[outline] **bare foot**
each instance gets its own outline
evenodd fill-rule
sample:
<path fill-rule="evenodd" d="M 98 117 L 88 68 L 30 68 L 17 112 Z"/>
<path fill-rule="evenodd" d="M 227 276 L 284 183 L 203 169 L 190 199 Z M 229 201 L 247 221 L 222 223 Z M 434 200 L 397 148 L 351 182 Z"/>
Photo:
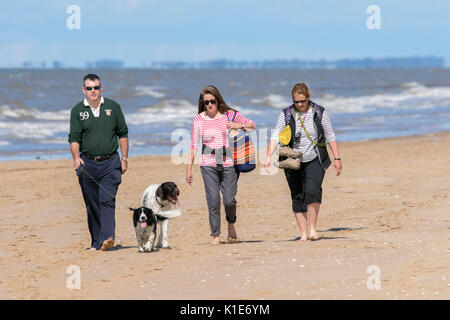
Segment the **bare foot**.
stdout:
<path fill-rule="evenodd" d="M 212 246 L 216 246 L 220 244 L 220 240 L 219 236 L 214 236 L 212 242 L 208 245 Z"/>
<path fill-rule="evenodd" d="M 306 234 L 302 235 L 301 234 L 300 241 L 306 241 L 308 238 Z"/>
<path fill-rule="evenodd" d="M 226 243 L 230 244 L 235 243 L 239 243 L 242 241 L 237 238 L 235 238 L 228 236 L 226 242 Z"/>
<path fill-rule="evenodd" d="M 310 232 L 309 239 L 309 240 L 314 241 L 319 240 L 319 237 L 315 231 L 314 232 Z"/>
<path fill-rule="evenodd" d="M 228 223 L 228 237 L 227 237 L 228 239 L 232 238 L 233 239 L 237 239 L 237 235 L 234 223 L 232 224 L 233 223 Z"/>

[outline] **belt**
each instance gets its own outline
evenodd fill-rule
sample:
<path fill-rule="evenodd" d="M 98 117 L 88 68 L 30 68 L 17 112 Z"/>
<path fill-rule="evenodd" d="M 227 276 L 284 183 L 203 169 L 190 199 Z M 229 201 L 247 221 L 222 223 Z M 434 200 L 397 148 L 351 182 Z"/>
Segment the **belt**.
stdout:
<path fill-rule="evenodd" d="M 90 160 L 92 160 L 96 162 L 100 162 L 111 158 L 118 153 L 116 152 L 113 153 L 108 155 L 102 156 L 92 156 L 85 154 L 83 154 L 84 157 Z"/>
<path fill-rule="evenodd" d="M 229 148 L 224 147 L 226 146 L 221 147 L 223 148 L 213 149 L 203 144 L 202 147 L 202 154 L 215 154 L 216 166 L 218 170 L 219 171 L 223 171 L 223 159 L 226 157 L 231 157 L 231 153 Z"/>

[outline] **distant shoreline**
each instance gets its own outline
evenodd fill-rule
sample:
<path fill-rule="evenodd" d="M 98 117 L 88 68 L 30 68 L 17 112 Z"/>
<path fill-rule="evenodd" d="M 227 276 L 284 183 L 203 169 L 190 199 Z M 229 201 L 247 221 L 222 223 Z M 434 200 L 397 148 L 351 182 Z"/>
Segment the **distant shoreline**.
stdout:
<path fill-rule="evenodd" d="M 30 69 L 47 70 L 70 69 L 112 69 L 116 70 L 125 69 L 175 70 L 220 69 L 226 70 L 241 69 L 302 69 L 306 70 L 319 69 L 385 69 L 411 69 L 434 68 L 447 68 L 444 57 L 426 56 L 416 56 L 414 57 L 358 58 L 352 59 L 348 58 L 332 60 L 321 59 L 317 60 L 283 59 L 270 59 L 249 61 L 247 60 L 239 60 L 217 59 L 197 62 L 176 60 L 168 61 L 143 62 L 141 66 L 128 66 L 121 60 L 106 59 L 86 62 L 84 68 L 80 67 L 72 67 L 67 65 L 63 62 L 57 60 L 50 63 L 48 68 L 46 61 L 38 62 L 23 61 L 22 67 L 13 68 L 16 69 Z M 0 69 L 5 69 L 5 67 L 0 67 Z"/>
<path fill-rule="evenodd" d="M 18 67 L 14 68 L 6 67 L 0 67 L 0 71 L 66 71 L 75 70 L 80 71 L 91 70 L 106 71 L 135 70 L 174 71 L 216 70 L 230 71 L 237 70 L 291 70 L 306 70 L 311 71 L 328 70 L 365 70 L 369 71 L 380 70 L 430 70 L 436 69 L 443 70 L 450 69 L 450 66 L 444 66 L 440 67 L 430 67 L 400 68 L 402 67 L 395 68 L 391 67 L 369 68 L 288 68 L 290 67 L 282 68 L 178 68 L 170 69 L 162 68 L 140 67 L 107 68 L 89 68 L 79 67 L 55 68 L 26 68 Z"/>

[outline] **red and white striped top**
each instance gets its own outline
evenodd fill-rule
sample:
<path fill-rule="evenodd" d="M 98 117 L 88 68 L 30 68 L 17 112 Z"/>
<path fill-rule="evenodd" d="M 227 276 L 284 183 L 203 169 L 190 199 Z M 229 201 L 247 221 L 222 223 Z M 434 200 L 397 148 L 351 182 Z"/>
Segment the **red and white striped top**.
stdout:
<path fill-rule="evenodd" d="M 212 149 L 219 149 L 225 146 L 227 149 L 229 145 L 227 134 L 227 126 L 228 120 L 226 114 L 214 119 L 208 118 L 200 113 L 195 116 L 192 123 L 191 140 L 190 148 L 197 152 L 200 146 L 200 151 L 203 144 Z M 200 166 L 211 166 L 216 167 L 216 162 L 215 155 L 211 154 L 202 154 Z M 254 122 L 244 117 L 241 113 L 237 112 L 233 122 L 242 124 L 251 123 L 254 125 Z M 234 166 L 233 161 L 230 157 L 226 157 L 223 162 L 223 167 Z M 234 111 L 232 110 L 228 110 L 228 115 L 231 121 Z"/>

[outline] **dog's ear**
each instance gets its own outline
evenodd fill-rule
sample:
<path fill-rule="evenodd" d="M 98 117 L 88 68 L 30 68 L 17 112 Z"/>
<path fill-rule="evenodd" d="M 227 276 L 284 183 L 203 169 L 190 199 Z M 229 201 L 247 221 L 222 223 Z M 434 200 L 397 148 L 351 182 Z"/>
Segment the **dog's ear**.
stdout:
<path fill-rule="evenodd" d="M 134 212 L 136 210 L 133 208 L 129 207 L 129 210 Z"/>
<path fill-rule="evenodd" d="M 163 189 L 161 184 L 156 191 L 155 195 L 157 196 L 155 197 L 159 197 L 162 201 L 163 199 Z"/>
<path fill-rule="evenodd" d="M 132 209 L 133 213 L 133 224 L 136 229 L 136 227 L 138 222 L 139 216 L 137 213 L 137 209 L 130 208 L 131 211 Z"/>

